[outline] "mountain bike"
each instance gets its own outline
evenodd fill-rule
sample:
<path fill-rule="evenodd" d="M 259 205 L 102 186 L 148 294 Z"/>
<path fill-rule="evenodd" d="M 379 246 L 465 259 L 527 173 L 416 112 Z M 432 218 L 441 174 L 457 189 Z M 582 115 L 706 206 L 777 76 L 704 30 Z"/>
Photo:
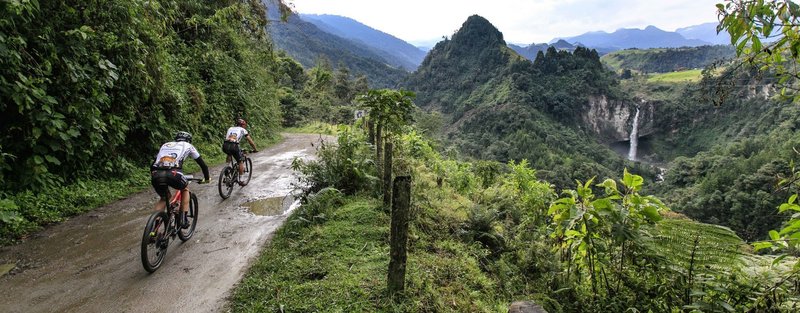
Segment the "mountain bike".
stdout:
<path fill-rule="evenodd" d="M 238 171 L 240 162 L 235 161 L 235 158 L 231 157 L 230 163 L 221 171 L 218 182 L 218 190 L 220 195 L 223 199 L 227 199 L 230 195 L 234 187 L 239 182 L 239 171 Z M 240 161 L 244 162 L 245 166 L 243 174 L 245 179 L 242 186 L 246 186 L 250 181 L 252 174 L 252 160 L 246 155 L 251 152 L 243 149 L 244 158 Z"/>
<path fill-rule="evenodd" d="M 166 254 L 170 239 L 174 240 L 176 236 L 183 242 L 187 241 L 193 236 L 197 223 L 198 213 L 199 207 L 197 198 L 195 194 L 190 192 L 189 210 L 187 216 L 190 226 L 185 229 L 179 226 L 180 208 L 182 193 L 178 190 L 166 207 L 164 211 L 155 212 L 149 217 L 144 230 L 141 245 L 141 258 L 143 266 L 148 272 L 153 273 L 161 266 Z M 188 181 L 200 182 L 202 180 L 189 175 L 185 175 Z"/>

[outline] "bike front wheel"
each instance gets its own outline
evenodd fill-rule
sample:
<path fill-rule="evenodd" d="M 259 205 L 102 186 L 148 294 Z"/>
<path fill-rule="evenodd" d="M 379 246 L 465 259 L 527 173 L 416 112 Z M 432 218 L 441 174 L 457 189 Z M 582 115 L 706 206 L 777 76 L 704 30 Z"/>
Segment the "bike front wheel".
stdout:
<path fill-rule="evenodd" d="M 195 194 L 191 193 L 189 205 L 189 210 L 187 213 L 187 218 L 190 224 L 189 228 L 180 228 L 178 232 L 178 237 L 184 242 L 188 241 L 193 235 L 197 224 L 199 207 L 197 198 Z"/>
<path fill-rule="evenodd" d="M 169 240 L 168 226 L 167 223 L 169 218 L 166 212 L 155 212 L 149 217 L 144 230 L 141 245 L 141 258 L 144 269 L 150 273 L 155 272 L 162 264 L 167 251 Z"/>

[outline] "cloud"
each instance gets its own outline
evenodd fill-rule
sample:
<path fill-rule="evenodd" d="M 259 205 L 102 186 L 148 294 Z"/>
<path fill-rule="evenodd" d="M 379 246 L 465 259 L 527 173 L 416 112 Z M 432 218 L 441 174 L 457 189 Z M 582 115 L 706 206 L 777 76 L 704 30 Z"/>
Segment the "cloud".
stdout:
<path fill-rule="evenodd" d="M 331 14 L 346 16 L 410 42 L 421 42 L 452 35 L 469 16 L 475 14 L 485 17 L 502 31 L 507 42 L 524 43 L 545 42 L 557 37 L 568 37 L 591 31 L 603 30 L 610 32 L 620 28 L 642 28 L 650 24 L 668 30 L 717 20 L 715 4 L 720 0 L 681 0 L 659 1 L 625 0 L 507 0 L 484 1 L 468 0 L 307 0 L 293 0 L 295 6 L 300 13 Z"/>

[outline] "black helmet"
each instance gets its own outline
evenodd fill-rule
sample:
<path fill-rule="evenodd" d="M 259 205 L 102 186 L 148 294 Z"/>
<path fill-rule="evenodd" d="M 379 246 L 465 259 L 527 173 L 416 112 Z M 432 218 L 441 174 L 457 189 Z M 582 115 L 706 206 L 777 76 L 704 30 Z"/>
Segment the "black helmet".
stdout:
<path fill-rule="evenodd" d="M 191 143 L 192 141 L 192 137 L 191 133 L 183 131 L 180 131 L 176 133 L 174 140 L 177 142 L 183 141 Z"/>

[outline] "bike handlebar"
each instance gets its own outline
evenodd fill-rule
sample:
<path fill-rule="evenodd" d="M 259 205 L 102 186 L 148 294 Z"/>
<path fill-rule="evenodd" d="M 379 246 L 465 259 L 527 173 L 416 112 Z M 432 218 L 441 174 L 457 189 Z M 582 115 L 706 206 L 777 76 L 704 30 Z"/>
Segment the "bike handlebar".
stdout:
<path fill-rule="evenodd" d="M 200 178 L 196 178 L 192 175 L 185 175 L 184 177 L 189 181 L 200 182 L 204 180 Z"/>

